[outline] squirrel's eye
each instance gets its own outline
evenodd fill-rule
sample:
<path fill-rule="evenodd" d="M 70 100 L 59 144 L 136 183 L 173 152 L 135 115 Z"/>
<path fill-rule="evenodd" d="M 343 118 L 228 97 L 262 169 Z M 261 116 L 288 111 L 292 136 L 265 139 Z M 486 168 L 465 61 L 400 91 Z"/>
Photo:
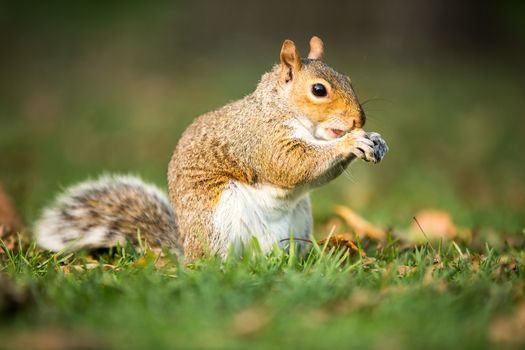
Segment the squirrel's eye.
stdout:
<path fill-rule="evenodd" d="M 322 84 L 318 83 L 312 85 L 312 94 L 318 97 L 323 97 L 327 96 L 327 91 L 326 87 Z"/>

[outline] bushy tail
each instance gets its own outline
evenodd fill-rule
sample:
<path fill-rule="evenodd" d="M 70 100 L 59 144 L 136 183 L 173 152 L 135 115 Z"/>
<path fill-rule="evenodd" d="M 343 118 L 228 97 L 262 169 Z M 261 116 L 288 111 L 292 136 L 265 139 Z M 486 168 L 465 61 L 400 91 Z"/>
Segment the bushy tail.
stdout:
<path fill-rule="evenodd" d="M 56 251 L 64 250 L 69 251 L 85 248 L 98 248 L 115 246 L 117 242 L 123 245 L 127 240 L 137 244 L 139 235 L 154 249 L 166 248 L 177 253 L 180 246 L 177 241 L 177 228 L 174 212 L 165 194 L 155 186 L 145 183 L 139 178 L 131 176 L 105 175 L 94 181 L 87 181 L 73 186 L 57 197 L 54 203 L 43 211 L 42 215 L 35 225 L 34 232 L 38 245 L 45 249 Z"/>

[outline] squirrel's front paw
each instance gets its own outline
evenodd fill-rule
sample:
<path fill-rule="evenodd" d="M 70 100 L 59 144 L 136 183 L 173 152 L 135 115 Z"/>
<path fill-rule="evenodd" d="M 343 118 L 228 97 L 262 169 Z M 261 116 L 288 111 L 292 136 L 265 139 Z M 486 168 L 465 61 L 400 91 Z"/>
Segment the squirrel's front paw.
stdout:
<path fill-rule="evenodd" d="M 367 133 L 368 138 L 374 143 L 374 157 L 375 159 L 374 163 L 380 162 L 388 151 L 389 150 L 388 146 L 384 140 L 379 133 L 373 132 L 369 132 L 371 133 Z"/>
<path fill-rule="evenodd" d="M 351 153 L 355 155 L 356 157 L 370 162 L 377 163 L 381 161 L 388 150 L 388 146 L 387 146 L 385 141 L 381 138 L 380 134 L 373 132 L 367 133 L 361 130 L 350 132 L 354 138 L 354 143 L 352 147 Z"/>

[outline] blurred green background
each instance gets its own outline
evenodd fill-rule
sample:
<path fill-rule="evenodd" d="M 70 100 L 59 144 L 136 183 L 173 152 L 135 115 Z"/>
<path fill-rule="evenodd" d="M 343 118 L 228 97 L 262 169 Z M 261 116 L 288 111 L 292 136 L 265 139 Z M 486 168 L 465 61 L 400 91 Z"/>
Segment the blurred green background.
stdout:
<path fill-rule="evenodd" d="M 314 214 L 319 224 L 329 219 L 334 204 L 348 205 L 380 225 L 407 226 L 420 208 L 439 208 L 450 212 L 458 224 L 471 227 L 491 227 L 501 232 L 520 231 L 525 227 L 525 114 L 523 105 L 525 94 L 525 7 L 523 1 L 369 1 L 315 1 L 287 2 L 271 0 L 262 2 L 234 1 L 163 1 L 66 2 L 0 1 L 0 177 L 26 222 L 31 222 L 61 187 L 104 172 L 136 173 L 165 188 L 167 163 L 182 131 L 194 117 L 252 92 L 260 76 L 278 61 L 282 40 L 293 39 L 306 56 L 310 36 L 319 35 L 326 44 L 326 62 L 351 77 L 369 118 L 365 129 L 381 132 L 392 150 L 379 166 L 357 161 L 344 176 L 314 193 Z"/>

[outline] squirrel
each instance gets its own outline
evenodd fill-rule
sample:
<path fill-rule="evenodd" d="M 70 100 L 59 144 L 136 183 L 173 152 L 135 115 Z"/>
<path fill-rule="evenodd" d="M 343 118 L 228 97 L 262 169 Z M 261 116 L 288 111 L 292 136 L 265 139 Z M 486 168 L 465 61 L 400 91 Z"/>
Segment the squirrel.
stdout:
<path fill-rule="evenodd" d="M 262 254 L 268 254 L 275 246 L 285 248 L 294 237 L 300 254 L 306 253 L 313 225 L 309 192 L 339 176 L 356 157 L 372 163 L 380 162 L 389 148 L 377 132 L 364 132 L 365 114 L 348 77 L 339 73 L 323 62 L 324 43 L 315 35 L 310 41 L 310 50 L 306 59 L 302 59 L 293 40 L 284 40 L 280 53 L 280 62 L 263 75 L 254 92 L 241 99 L 198 117 L 183 133 L 168 164 L 168 185 L 169 199 L 157 188 L 133 176 L 106 175 L 94 181 L 88 181 L 69 188 L 44 210 L 34 229 L 36 241 L 42 248 L 54 251 L 109 247 L 129 241 L 136 244 L 143 238 L 152 249 L 171 250 L 189 262 L 209 254 L 225 259 L 231 253 L 238 254 L 256 238 Z"/>

